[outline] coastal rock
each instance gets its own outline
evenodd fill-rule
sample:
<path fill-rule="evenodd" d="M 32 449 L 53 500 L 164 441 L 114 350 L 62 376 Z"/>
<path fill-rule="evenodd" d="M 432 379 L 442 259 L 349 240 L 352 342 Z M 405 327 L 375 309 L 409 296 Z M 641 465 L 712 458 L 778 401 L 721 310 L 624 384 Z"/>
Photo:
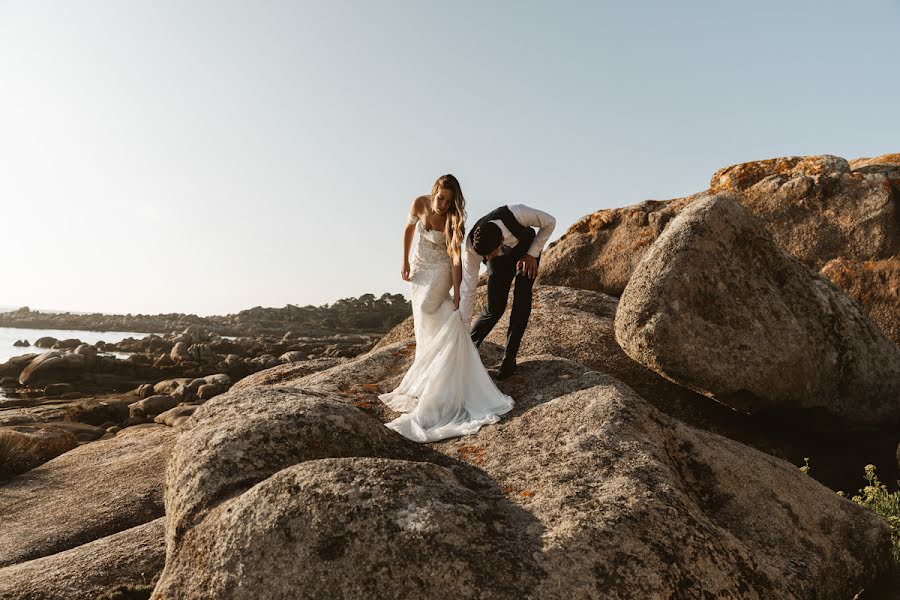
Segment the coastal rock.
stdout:
<path fill-rule="evenodd" d="M 450 598 L 595 597 L 599 590 L 621 597 L 645 597 L 648 589 L 662 597 L 773 598 L 850 597 L 861 589 L 874 590 L 890 576 L 889 527 L 880 517 L 833 493 L 789 464 L 716 435 L 691 428 L 654 410 L 623 383 L 594 371 L 542 383 L 530 407 L 472 436 L 426 446 L 413 445 L 327 390 L 342 385 L 346 365 L 284 385 L 232 391 L 198 408 L 192 429 L 182 434 L 167 472 L 167 562 L 153 598 L 342 597 Z M 354 361 L 357 372 L 375 373 L 389 363 L 399 344 Z M 556 358 L 559 378 L 577 365 Z M 275 422 L 276 439 L 270 439 L 265 423 Z M 374 384 L 362 374 L 356 385 Z M 389 570 L 391 577 L 370 577 Z"/>
<path fill-rule="evenodd" d="M 129 404 L 129 417 L 150 417 L 158 415 L 171 409 L 178 405 L 181 400 L 166 394 L 158 394 Z"/>
<path fill-rule="evenodd" d="M 74 448 L 78 445 L 78 440 L 74 434 L 65 430 L 57 429 L 22 426 L 0 428 L 0 482 L 25 472 L 57 456 Z"/>
<path fill-rule="evenodd" d="M 54 349 L 68 350 L 72 350 L 82 345 L 82 343 L 79 339 L 75 338 L 69 338 L 71 339 L 61 340 L 57 341 L 53 346 Z"/>
<path fill-rule="evenodd" d="M 0 364 L 0 376 L 15 376 L 16 380 L 18 384 L 18 377 L 20 374 L 31 361 L 39 355 L 36 353 L 30 353 L 10 358 L 7 362 Z"/>
<path fill-rule="evenodd" d="M 27 339 L 23 340 L 18 340 L 12 345 L 15 347 L 26 347 L 30 346 L 30 344 Z"/>
<path fill-rule="evenodd" d="M 140 398 L 145 398 L 150 396 L 155 393 L 153 384 L 142 384 L 137 388 L 136 393 Z"/>
<path fill-rule="evenodd" d="M 190 383 L 191 378 L 181 377 L 182 378 L 169 379 L 158 382 L 153 387 L 154 394 L 166 394 L 170 395 L 176 391 L 180 386 L 182 388 Z"/>
<path fill-rule="evenodd" d="M 87 399 L 73 405 L 69 408 L 66 416 L 66 420 L 98 426 L 111 422 L 116 423 L 122 423 L 129 415 L 128 405 L 135 401 L 132 397 L 119 398 Z"/>
<path fill-rule="evenodd" d="M 192 360 L 193 358 L 188 350 L 188 344 L 184 341 L 178 341 L 172 349 L 170 355 L 171 360 L 175 363 Z"/>
<path fill-rule="evenodd" d="M 289 363 L 254 373 L 236 382 L 231 389 L 238 390 L 250 387 L 268 385 L 274 385 L 298 379 L 317 372 L 323 371 L 344 363 L 348 359 L 336 358 L 319 358 L 299 362 Z"/>
<path fill-rule="evenodd" d="M 297 362 L 301 361 L 306 360 L 306 353 L 299 351 L 290 351 L 292 352 L 287 352 L 281 355 L 278 359 L 283 363 L 288 363 Z"/>
<path fill-rule="evenodd" d="M 12 565 L 55 554 L 148 522 L 163 516 L 162 489 L 164 458 L 175 439 L 177 433 L 169 427 L 152 425 L 126 429 L 114 437 L 81 446 L 27 472 L 0 486 L 0 506 L 4 506 L 3 526 L 0 530 L 0 566 Z"/>
<path fill-rule="evenodd" d="M 895 154 L 881 157 L 848 162 L 841 158 L 830 156 L 788 157 L 744 163 L 719 170 L 712 178 L 709 192 L 729 191 L 734 199 L 760 219 L 782 249 L 816 271 L 835 259 L 858 263 L 886 260 L 900 256 L 900 168 Z M 583 288 L 620 296 L 642 256 L 674 217 L 692 203 L 707 196 L 708 192 L 668 201 L 649 201 L 623 208 L 601 210 L 581 219 L 558 240 L 549 246 L 542 256 L 539 279 L 541 283 Z M 894 293 L 889 289 L 873 291 L 873 305 L 862 303 L 880 326 L 886 321 L 878 316 L 882 310 L 879 298 Z M 899 344 L 900 338 L 891 336 Z"/>
<path fill-rule="evenodd" d="M 74 350 L 75 354 L 83 355 L 85 360 L 85 369 L 94 369 L 97 364 L 97 349 L 88 344 L 79 344 Z"/>
<path fill-rule="evenodd" d="M 619 302 L 617 298 L 598 292 L 561 286 L 539 285 L 534 288 L 532 313 L 520 346 L 520 356 L 547 355 L 569 359 L 593 369 L 607 373 L 626 383 L 657 408 L 690 424 L 734 436 L 740 436 L 729 410 L 697 392 L 673 383 L 630 357 L 622 350 L 615 338 L 614 321 Z M 375 349 L 400 340 L 412 341 L 414 335 L 411 317 L 385 335 Z M 486 340 L 505 348 L 510 308 L 506 312 Z M 476 295 L 475 308 L 476 316 L 485 304 L 485 293 L 482 288 Z M 521 387 L 516 377 L 509 381 L 518 391 Z M 493 357 L 484 363 L 489 365 L 500 360 Z M 524 373 L 528 367 L 521 367 L 520 372 Z"/>
<path fill-rule="evenodd" d="M 48 385 L 44 389 L 44 396 L 49 398 L 62 396 L 64 394 L 74 391 L 73 385 L 66 383 L 57 383 Z"/>
<path fill-rule="evenodd" d="M 123 586 L 146 589 L 149 581 L 162 570 L 165 558 L 164 529 L 164 517 L 93 541 L 65 551 L 6 567 L 0 569 L 0 600 L 95 600 L 111 590 Z"/>
<path fill-rule="evenodd" d="M 171 367 L 171 366 L 175 365 L 175 361 L 173 361 L 170 355 L 166 353 L 159 356 L 153 364 L 154 367 L 159 368 Z"/>
<path fill-rule="evenodd" d="M 195 405 L 179 405 L 157 415 L 154 419 L 156 423 L 165 425 L 171 427 L 179 427 L 186 422 L 199 406 Z"/>
<path fill-rule="evenodd" d="M 900 350 L 835 286 L 783 252 L 757 220 L 733 200 L 721 195 L 695 202 L 670 224 L 638 266 L 623 294 L 615 319 L 616 339 L 629 356 L 670 379 L 744 412 L 779 414 L 806 427 L 831 429 L 888 428 L 900 422 Z"/>
<path fill-rule="evenodd" d="M 204 404 L 193 415 L 191 429 L 182 433 L 171 457 L 166 479 L 167 538 L 172 550 L 180 542 L 184 532 L 214 506 L 285 468 L 301 461 L 333 456 L 391 456 L 405 458 L 412 444 L 353 407 L 334 401 L 328 402 L 323 394 L 298 388 L 292 394 L 276 388 L 249 388 L 224 394 Z"/>
<path fill-rule="evenodd" d="M 525 532 L 516 530 L 518 511 L 502 512 L 493 497 L 484 497 L 463 484 L 447 469 L 430 463 L 374 458 L 333 458 L 305 462 L 280 471 L 224 507 L 215 508 L 204 522 L 191 530 L 167 564 L 153 598 L 434 598 L 507 597 L 535 580 L 535 559 L 522 556 L 524 548 L 536 548 Z M 372 573 L 391 573 L 383 577 L 372 577 Z"/>
<path fill-rule="evenodd" d="M 219 385 L 215 384 L 204 384 L 198 388 L 196 397 L 200 400 L 204 401 L 212 398 L 224 391 Z"/>
<path fill-rule="evenodd" d="M 75 380 L 79 379 L 85 368 L 85 356 L 72 353 L 64 353 L 57 351 L 50 351 L 33 358 L 19 376 L 19 384 L 35 387 L 39 387 L 46 384 Z"/>
<path fill-rule="evenodd" d="M 582 218 L 568 229 L 560 239 L 551 244 L 541 256 L 538 281 L 543 284 L 573 287 L 619 296 L 644 253 L 660 234 L 669 221 L 698 196 L 691 196 L 669 201 L 647 201 L 628 207 L 601 210 Z"/>
<path fill-rule="evenodd" d="M 733 165 L 719 170 L 712 176 L 710 188 L 712 192 L 745 190 L 770 177 L 783 177 L 787 178 L 796 177 L 837 176 L 850 173 L 850 166 L 848 161 L 840 157 L 829 155 L 802 157 L 784 157 L 755 161 Z"/>
<path fill-rule="evenodd" d="M 58 342 L 55 338 L 46 336 L 37 339 L 33 345 L 39 348 L 49 349 Z"/>
<path fill-rule="evenodd" d="M 888 259 L 861 262 L 840 258 L 832 260 L 823 267 L 821 274 L 842 289 L 855 301 L 865 308 L 868 315 L 891 340 L 900 345 L 900 253 Z"/>

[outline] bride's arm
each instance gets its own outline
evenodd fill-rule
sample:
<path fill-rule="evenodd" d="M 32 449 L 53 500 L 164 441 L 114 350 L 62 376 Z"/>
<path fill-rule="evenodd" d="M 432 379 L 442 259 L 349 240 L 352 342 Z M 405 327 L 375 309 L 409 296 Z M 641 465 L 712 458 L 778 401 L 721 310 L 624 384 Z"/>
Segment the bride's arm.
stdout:
<path fill-rule="evenodd" d="M 458 310 L 460 305 L 460 287 L 462 276 L 462 265 L 461 256 L 454 258 L 452 269 L 452 275 L 454 295 L 454 304 L 456 309 Z"/>
<path fill-rule="evenodd" d="M 410 281 L 410 266 L 408 258 L 414 235 L 417 222 L 422 209 L 422 197 L 418 197 L 413 201 L 404 231 L 403 240 L 403 258 L 401 272 L 401 276 L 404 281 Z"/>

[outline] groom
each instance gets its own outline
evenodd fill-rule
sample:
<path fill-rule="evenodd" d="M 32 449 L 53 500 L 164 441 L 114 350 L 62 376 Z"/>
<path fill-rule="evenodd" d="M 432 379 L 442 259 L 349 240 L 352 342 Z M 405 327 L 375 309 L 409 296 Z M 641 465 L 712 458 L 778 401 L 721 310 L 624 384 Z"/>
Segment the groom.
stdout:
<path fill-rule="evenodd" d="M 481 261 L 488 265 L 487 298 L 487 309 L 477 320 L 471 330 L 472 341 L 479 347 L 504 313 L 511 285 L 515 281 L 505 354 L 496 374 L 497 379 L 505 379 L 516 373 L 516 356 L 531 312 L 533 283 L 537 275 L 540 255 L 555 226 L 555 218 L 548 213 L 520 204 L 500 207 L 478 220 L 467 236 L 462 264 L 459 313 L 464 324 L 469 327 Z"/>

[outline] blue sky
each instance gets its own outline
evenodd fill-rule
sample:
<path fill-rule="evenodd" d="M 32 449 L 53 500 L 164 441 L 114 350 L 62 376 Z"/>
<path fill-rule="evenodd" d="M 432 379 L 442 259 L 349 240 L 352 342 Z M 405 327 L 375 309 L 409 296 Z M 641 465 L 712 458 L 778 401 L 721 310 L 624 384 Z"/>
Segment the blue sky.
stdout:
<path fill-rule="evenodd" d="M 559 236 L 579 217 L 599 209 L 685 195 L 705 188 L 713 171 L 728 164 L 776 156 L 830 153 L 850 158 L 900 151 L 899 1 L 540 2 L 332 1 L 288 2 L 108 1 L 0 2 L 0 249 L 5 260 L 0 286 L 0 304 L 124 313 L 187 312 L 217 315 L 259 305 L 318 304 L 364 293 L 408 292 L 400 276 L 402 226 L 410 202 L 444 172 L 457 174 L 467 197 L 470 221 L 500 204 L 526 203 L 557 215 Z"/>

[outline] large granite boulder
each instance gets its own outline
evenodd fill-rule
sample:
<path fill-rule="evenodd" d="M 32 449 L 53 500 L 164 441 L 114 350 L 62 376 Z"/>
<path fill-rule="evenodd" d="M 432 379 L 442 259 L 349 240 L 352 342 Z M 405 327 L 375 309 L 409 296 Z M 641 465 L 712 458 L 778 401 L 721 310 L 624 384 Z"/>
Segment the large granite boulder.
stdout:
<path fill-rule="evenodd" d="M 7 482 L 0 486 L 0 504 L 3 508 L 3 525 L 0 529 L 0 567 L 49 556 L 151 521 L 163 515 L 163 478 L 165 455 L 176 437 L 174 429 L 159 425 L 126 428 L 115 437 L 83 445 Z"/>
<path fill-rule="evenodd" d="M 711 433 L 696 430 L 658 412 L 618 380 L 560 359 L 547 358 L 542 383 L 527 393 L 527 408 L 474 435 L 427 446 L 415 446 L 322 385 L 330 374 L 343 379 L 343 365 L 287 384 L 228 392 L 201 407 L 175 447 L 167 475 L 167 561 L 153 598 L 446 598 L 597 597 L 646 598 L 649 591 L 661 597 L 777 598 L 845 597 L 886 584 L 890 571 L 889 527 L 880 517 L 837 495 L 787 463 Z M 356 365 L 382 377 L 390 374 L 391 347 L 376 360 Z"/>
<path fill-rule="evenodd" d="M 639 264 L 622 296 L 615 319 L 616 340 L 633 359 L 676 382 L 710 396 L 740 411 L 785 415 L 804 426 L 834 429 L 889 428 L 900 424 L 900 348 L 886 337 L 840 289 L 783 252 L 756 218 L 729 197 L 718 195 L 694 202 L 671 223 Z"/>
<path fill-rule="evenodd" d="M 900 344 L 900 254 L 883 260 L 861 261 L 839 258 L 829 262 L 821 269 L 821 274 L 833 282 L 864 308 L 866 312 L 885 334 L 896 343 Z"/>
<path fill-rule="evenodd" d="M 237 390 L 260 385 L 274 385 L 328 369 L 348 361 L 344 358 L 327 357 L 288 363 L 249 375 L 235 383 L 232 389 Z"/>
<path fill-rule="evenodd" d="M 739 164 L 720 169 L 712 176 L 709 192 L 729 192 L 736 201 L 760 218 L 779 246 L 811 268 L 819 270 L 835 259 L 864 264 L 900 258 L 900 163 L 895 155 L 849 161 L 828 155 L 805 157 L 786 157 Z M 622 208 L 600 210 L 581 219 L 545 251 L 542 257 L 539 282 L 600 291 L 616 296 L 621 295 L 632 273 L 654 241 L 677 214 L 707 193 L 667 201 L 649 201 Z M 900 343 L 900 334 L 894 335 L 897 311 L 889 311 L 888 300 L 897 294 L 896 287 L 881 277 L 867 277 L 864 282 L 875 287 L 865 294 L 854 294 L 852 288 L 864 285 L 854 277 L 833 279 L 858 300 L 874 320 L 896 343 Z M 869 267 L 882 273 L 885 267 Z"/>
<path fill-rule="evenodd" d="M 712 176 L 710 193 L 734 192 L 734 199 L 755 215 L 770 232 L 778 245 L 790 255 L 817 271 L 835 257 L 861 261 L 882 259 L 900 253 L 900 211 L 897 194 L 884 174 L 853 172 L 845 159 L 827 156 L 795 157 L 741 164 L 722 169 Z"/>
<path fill-rule="evenodd" d="M 696 197 L 692 196 L 668 201 L 647 201 L 627 207 L 600 210 L 582 218 L 573 225 L 542 254 L 539 272 L 539 282 L 548 285 L 566 286 L 601 292 L 615 296 L 619 296 L 644 253 L 660 234 L 668 222 Z"/>
<path fill-rule="evenodd" d="M 43 385 L 80 379 L 86 367 L 85 355 L 72 352 L 63 352 L 54 350 L 39 355 L 28 363 L 19 376 L 19 383 L 31 387 L 42 387 Z"/>
<path fill-rule="evenodd" d="M 305 460 L 336 456 L 408 456 L 409 443 L 360 411 L 339 401 L 326 401 L 320 392 L 295 388 L 254 387 L 226 393 L 206 403 L 193 413 L 190 429 L 184 432 L 174 450 L 167 469 L 166 499 L 169 539 L 173 543 L 179 539 L 182 532 L 214 506 L 286 467 Z"/>

